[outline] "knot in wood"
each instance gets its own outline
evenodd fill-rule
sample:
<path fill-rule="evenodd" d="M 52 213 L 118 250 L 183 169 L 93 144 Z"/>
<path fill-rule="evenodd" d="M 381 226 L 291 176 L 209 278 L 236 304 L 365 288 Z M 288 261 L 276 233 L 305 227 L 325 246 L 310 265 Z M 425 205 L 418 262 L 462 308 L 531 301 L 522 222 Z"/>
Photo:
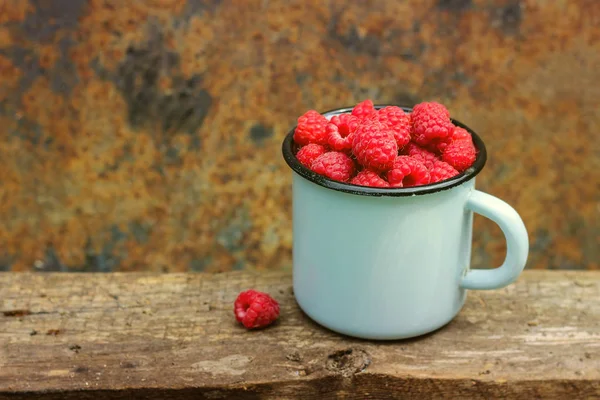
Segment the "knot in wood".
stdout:
<path fill-rule="evenodd" d="M 349 348 L 347 349 L 339 350 L 329 355 L 326 362 L 326 369 L 336 374 L 348 377 L 365 370 L 371 362 L 371 358 L 367 352 L 361 349 L 355 349 Z"/>

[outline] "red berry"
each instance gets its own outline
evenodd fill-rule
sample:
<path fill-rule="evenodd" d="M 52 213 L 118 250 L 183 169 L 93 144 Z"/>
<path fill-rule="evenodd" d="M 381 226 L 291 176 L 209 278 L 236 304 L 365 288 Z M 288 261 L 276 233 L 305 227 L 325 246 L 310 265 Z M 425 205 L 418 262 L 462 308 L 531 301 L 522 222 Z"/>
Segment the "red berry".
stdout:
<path fill-rule="evenodd" d="M 458 127 L 455 126 L 451 135 L 450 138 L 452 141 L 461 140 L 467 140 L 472 141 L 472 137 L 468 131 L 462 128 Z"/>
<path fill-rule="evenodd" d="M 363 170 L 356 175 L 350 182 L 355 185 L 373 187 L 390 187 L 389 183 L 375 172 L 370 170 Z"/>
<path fill-rule="evenodd" d="M 392 187 L 410 187 L 424 185 L 430 183 L 430 175 L 425 165 L 418 160 L 409 156 L 402 155 L 397 157 L 393 163 L 393 167 L 387 174 L 388 181 Z"/>
<path fill-rule="evenodd" d="M 366 100 L 360 103 L 359 103 L 354 107 L 352 111 L 352 115 L 356 117 L 361 121 L 370 118 L 375 115 L 377 111 L 375 110 L 373 102 L 370 100 Z"/>
<path fill-rule="evenodd" d="M 403 151 L 403 154 L 410 156 L 420 161 L 430 170 L 435 162 L 439 160 L 437 156 L 433 153 L 411 142 L 407 145 Z"/>
<path fill-rule="evenodd" d="M 341 152 L 351 150 L 352 144 L 352 133 L 346 136 L 342 136 L 337 125 L 330 123 L 327 127 L 328 145 L 332 150 Z"/>
<path fill-rule="evenodd" d="M 445 148 L 442 155 L 442 160 L 454 167 L 454 168 L 460 172 L 464 171 L 472 165 L 476 158 L 477 152 L 470 136 L 469 139 L 452 140 Z"/>
<path fill-rule="evenodd" d="M 312 143 L 319 144 L 325 146 L 327 145 L 327 137 L 326 128 L 329 122 L 325 117 L 314 110 L 310 110 L 298 118 L 298 124 L 295 130 L 294 137 L 294 141 L 298 144 L 302 146 Z"/>
<path fill-rule="evenodd" d="M 347 151 L 352 149 L 352 137 L 360 122 L 358 118 L 349 114 L 340 114 L 342 115 L 332 117 L 327 127 L 328 144 L 334 151 Z"/>
<path fill-rule="evenodd" d="M 280 310 L 279 303 L 266 293 L 250 289 L 240 293 L 234 303 L 234 312 L 237 321 L 243 324 L 246 328 L 250 329 L 266 327 L 272 323 L 278 318 Z"/>
<path fill-rule="evenodd" d="M 427 150 L 436 154 L 441 155 L 449 143 L 456 140 L 468 139 L 471 140 L 471 136 L 467 131 L 463 129 L 458 127 L 454 127 L 452 133 L 447 137 L 443 139 L 433 139 L 423 147 Z"/>
<path fill-rule="evenodd" d="M 437 155 L 441 155 L 441 154 L 447 145 L 448 143 L 448 139 L 440 140 L 442 139 L 434 139 L 422 147 L 426 150 Z"/>
<path fill-rule="evenodd" d="M 390 169 L 398 152 L 398 147 L 393 135 L 392 131 L 383 124 L 375 120 L 365 122 L 358 127 L 353 137 L 352 151 L 357 160 L 363 167 L 376 171 L 385 171 Z"/>
<path fill-rule="evenodd" d="M 309 168 L 310 168 L 315 159 L 321 155 L 327 152 L 327 150 L 325 147 L 318 144 L 311 143 L 303 147 L 297 152 L 296 156 L 300 163 Z"/>
<path fill-rule="evenodd" d="M 401 149 L 409 143 L 411 138 L 410 133 L 411 127 L 409 114 L 406 114 L 400 107 L 394 106 L 387 106 L 377 112 L 375 119 L 384 124 L 391 129 L 399 149 Z"/>
<path fill-rule="evenodd" d="M 457 170 L 449 164 L 443 161 L 437 161 L 430 170 L 430 177 L 431 183 L 433 183 L 445 180 L 455 176 L 459 174 Z"/>
<path fill-rule="evenodd" d="M 337 126 L 340 133 L 343 138 L 354 132 L 360 123 L 358 117 L 345 113 L 347 114 L 342 114 L 334 116 L 331 118 L 330 122 Z"/>
<path fill-rule="evenodd" d="M 419 145 L 424 146 L 437 139 L 446 139 L 452 132 L 454 127 L 450 119 L 449 111 L 441 104 L 434 102 L 425 102 L 416 105 L 413 109 L 411 116 L 412 122 L 412 132 L 414 141 Z"/>
<path fill-rule="evenodd" d="M 354 176 L 355 172 L 355 165 L 352 159 L 346 154 L 339 152 L 335 152 L 328 152 L 318 157 L 313 163 L 311 167 L 312 170 L 317 173 L 337 181 L 346 182 Z"/>

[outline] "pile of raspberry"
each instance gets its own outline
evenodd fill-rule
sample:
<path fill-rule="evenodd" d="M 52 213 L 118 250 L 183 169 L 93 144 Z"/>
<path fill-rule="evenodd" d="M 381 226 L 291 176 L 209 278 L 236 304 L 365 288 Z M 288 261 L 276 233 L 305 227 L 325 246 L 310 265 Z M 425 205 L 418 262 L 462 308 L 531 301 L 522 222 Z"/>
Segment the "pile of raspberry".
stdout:
<path fill-rule="evenodd" d="M 477 152 L 471 136 L 466 130 L 453 125 L 447 107 L 435 102 L 426 102 L 416 105 L 410 114 L 395 105 L 375 110 L 372 100 L 365 100 L 354 107 L 351 113 L 336 115 L 329 120 L 315 110 L 311 110 L 300 116 L 294 134 L 294 141 L 299 147 L 296 157 L 303 165 L 315 172 L 331 179 L 356 185 L 382 188 L 389 187 L 410 187 L 424 185 L 449 179 L 468 169 L 476 159 Z"/>

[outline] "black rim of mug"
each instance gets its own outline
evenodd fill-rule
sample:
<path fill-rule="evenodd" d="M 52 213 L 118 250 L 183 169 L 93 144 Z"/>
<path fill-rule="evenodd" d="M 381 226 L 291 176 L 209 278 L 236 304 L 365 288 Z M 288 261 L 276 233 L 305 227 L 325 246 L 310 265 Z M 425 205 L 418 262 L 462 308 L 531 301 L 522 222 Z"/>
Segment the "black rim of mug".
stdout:
<path fill-rule="evenodd" d="M 484 143 L 477 133 L 467 126 L 459 121 L 451 119 L 453 124 L 466 130 L 471 134 L 475 146 L 478 152 L 476 160 L 470 168 L 450 179 L 436 183 L 419 186 L 403 188 L 377 188 L 360 186 L 332 180 L 324 176 L 318 174 L 312 171 L 300 163 L 295 155 L 299 147 L 293 142 L 293 136 L 296 126 L 294 126 L 286 136 L 283 142 L 282 147 L 283 157 L 292 170 L 304 178 L 320 186 L 330 189 L 351 194 L 369 196 L 387 196 L 396 197 L 420 195 L 435 193 L 455 187 L 464 183 L 474 178 L 483 168 L 487 160 L 487 151 Z M 321 113 L 326 116 L 351 112 L 353 107 L 344 107 Z M 395 106 L 394 104 L 375 105 L 376 110 L 389 106 Z M 412 108 L 402 106 L 398 106 L 406 112 L 412 112 Z"/>

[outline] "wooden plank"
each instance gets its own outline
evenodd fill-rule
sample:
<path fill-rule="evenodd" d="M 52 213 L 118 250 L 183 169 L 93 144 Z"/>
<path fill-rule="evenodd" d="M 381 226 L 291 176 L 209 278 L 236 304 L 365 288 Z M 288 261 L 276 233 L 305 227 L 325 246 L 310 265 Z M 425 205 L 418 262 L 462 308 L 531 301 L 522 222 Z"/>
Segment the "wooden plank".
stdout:
<path fill-rule="evenodd" d="M 452 398 L 581 399 L 600 398 L 600 272 L 526 271 L 517 283 L 499 291 L 470 292 L 466 306 L 455 320 L 438 332 L 419 339 L 384 343 L 356 340 L 336 335 L 312 323 L 296 306 L 291 288 L 291 275 L 283 272 L 254 273 L 145 275 L 141 274 L 0 274 L 0 399 L 176 399 L 292 399 L 385 399 L 389 398 L 418 399 Z M 282 317 L 277 324 L 263 331 L 245 331 L 233 319 L 232 302 L 239 291 L 250 287 L 271 292 L 282 304 Z"/>

